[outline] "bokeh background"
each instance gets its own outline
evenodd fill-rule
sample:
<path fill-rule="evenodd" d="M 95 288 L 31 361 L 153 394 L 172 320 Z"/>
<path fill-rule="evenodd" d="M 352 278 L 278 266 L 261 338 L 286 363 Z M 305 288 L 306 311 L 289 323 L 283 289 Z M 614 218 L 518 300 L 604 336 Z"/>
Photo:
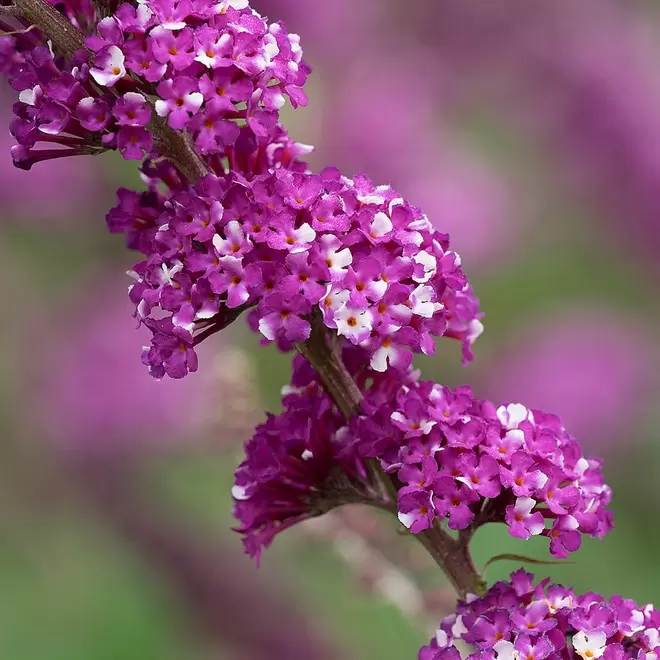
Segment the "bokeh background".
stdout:
<path fill-rule="evenodd" d="M 413 540 L 399 536 L 390 522 L 359 510 L 343 510 L 278 539 L 258 571 L 243 557 L 231 522 L 229 489 L 242 442 L 267 409 L 278 410 L 280 388 L 288 379 L 288 358 L 264 347 L 241 326 L 207 342 L 199 372 L 182 382 L 153 382 L 138 361 L 144 337 L 135 327 L 125 295 L 132 258 L 118 238 L 105 233 L 103 218 L 119 185 L 140 185 L 131 167 L 111 157 L 41 163 L 29 174 L 11 167 L 8 136 L 0 139 L 0 283 L 2 298 L 0 369 L 0 658 L 30 660 L 388 659 L 411 658 L 453 598 Z M 580 589 L 622 593 L 643 602 L 660 601 L 658 476 L 660 472 L 660 295 L 660 12 L 656 3 L 637 0 L 331 0 L 253 0 L 254 7 L 302 35 L 307 60 L 313 67 L 309 107 L 285 116 L 294 138 L 317 146 L 312 165 L 337 164 L 349 175 L 363 170 L 378 183 L 390 183 L 426 211 L 441 230 L 450 232 L 487 315 L 473 365 L 461 368 L 457 346 L 442 342 L 436 358 L 419 361 L 426 375 L 449 384 L 470 383 L 480 396 L 524 402 L 557 412 L 590 451 L 607 459 L 605 473 L 614 490 L 615 530 L 604 542 L 586 542 L 571 564 L 531 567 Z M 510 540 L 503 528 L 482 529 L 472 546 L 478 564 L 507 551 L 545 558 L 547 542 Z M 489 568 L 490 581 L 503 576 L 516 565 L 500 561 Z M 0 111 L 5 127 L 13 98 L 2 91 Z"/>

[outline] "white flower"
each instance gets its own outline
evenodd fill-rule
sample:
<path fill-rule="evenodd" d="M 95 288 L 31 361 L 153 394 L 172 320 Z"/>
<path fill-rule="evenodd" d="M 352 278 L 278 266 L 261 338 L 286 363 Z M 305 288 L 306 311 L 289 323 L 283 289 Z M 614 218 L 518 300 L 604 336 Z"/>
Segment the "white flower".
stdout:
<path fill-rule="evenodd" d="M 449 639 L 447 634 L 443 629 L 438 629 L 435 636 L 437 643 L 440 648 L 445 648 L 449 643 Z"/>
<path fill-rule="evenodd" d="M 388 212 L 391 217 L 393 211 L 395 207 L 399 206 L 403 206 L 407 203 L 405 201 L 402 197 L 398 197 L 393 199 L 389 202 L 388 211 Z"/>
<path fill-rule="evenodd" d="M 396 411 L 391 414 L 392 420 L 400 423 L 405 426 L 413 427 L 413 425 L 416 425 L 416 430 L 420 430 L 423 435 L 427 435 L 436 424 L 436 422 L 432 420 L 422 420 L 418 422 L 413 422 L 400 412 Z"/>
<path fill-rule="evenodd" d="M 303 223 L 300 227 L 293 232 L 294 237 L 297 242 L 305 243 L 309 243 L 313 242 L 316 237 L 316 233 L 309 223 Z"/>
<path fill-rule="evenodd" d="M 368 309 L 362 310 L 345 304 L 334 313 L 334 321 L 337 327 L 338 334 L 346 337 L 356 344 L 367 338 L 372 329 L 372 314 Z"/>
<path fill-rule="evenodd" d="M 231 493 L 234 499 L 239 500 L 246 500 L 250 498 L 246 495 L 247 490 L 244 486 L 234 485 L 231 490 Z"/>
<path fill-rule="evenodd" d="M 232 41 L 232 36 L 228 33 L 223 33 L 216 42 L 211 49 L 200 47 L 196 53 L 195 60 L 199 62 L 207 68 L 215 68 L 218 61 L 218 51 L 227 46 Z"/>
<path fill-rule="evenodd" d="M 389 337 L 384 340 L 379 348 L 373 354 L 370 361 L 370 365 L 374 370 L 382 373 L 386 371 L 389 365 L 397 362 L 401 351 L 401 347 L 392 342 Z"/>
<path fill-rule="evenodd" d="M 493 648 L 496 654 L 495 660 L 519 660 L 519 653 L 514 648 L 514 644 L 508 641 L 502 640 L 496 643 Z"/>
<path fill-rule="evenodd" d="M 534 520 L 531 513 L 537 502 L 533 498 L 527 497 L 517 497 L 514 507 L 514 513 L 515 517 L 518 522 L 524 522 L 529 534 L 533 536 L 538 535 L 544 530 L 545 526 L 543 521 Z"/>
<path fill-rule="evenodd" d="M 474 343 L 479 336 L 483 333 L 484 327 L 482 323 L 477 319 L 473 319 L 468 325 L 468 329 L 466 334 L 466 338 L 469 344 Z M 534 421 L 531 418 L 531 412 L 530 415 L 530 421 Z"/>
<path fill-rule="evenodd" d="M 422 267 L 423 271 L 423 275 L 413 274 L 412 279 L 419 283 L 424 283 L 430 280 L 437 272 L 437 261 L 435 256 L 426 251 L 422 250 L 413 257 L 413 261 Z"/>
<path fill-rule="evenodd" d="M 215 12 L 219 14 L 225 14 L 228 10 L 230 8 L 237 10 L 243 9 L 249 7 L 249 0 L 222 0 L 217 4 L 215 6 Z"/>
<path fill-rule="evenodd" d="M 412 310 L 415 315 L 427 318 L 432 318 L 435 313 L 443 309 L 444 305 L 440 302 L 436 302 L 436 291 L 430 286 L 419 284 L 412 293 L 410 299 L 412 306 Z"/>
<path fill-rule="evenodd" d="M 34 88 L 22 90 L 19 94 L 19 101 L 26 104 L 31 106 L 35 106 L 37 100 L 41 95 L 41 87 L 37 84 Z M 90 102 L 93 102 L 93 98 L 89 97 Z"/>
<path fill-rule="evenodd" d="M 384 212 L 377 212 L 374 217 L 370 225 L 370 236 L 373 238 L 381 238 L 391 232 L 393 228 L 393 225 L 389 217 Z"/>
<path fill-rule="evenodd" d="M 176 262 L 172 267 L 168 267 L 166 264 L 162 264 L 161 268 L 162 270 L 161 279 L 163 283 L 174 287 L 179 289 L 179 285 L 174 281 L 173 277 L 183 269 L 183 262 Z"/>
<path fill-rule="evenodd" d="M 650 628 L 645 631 L 643 636 L 649 649 L 654 649 L 660 645 L 660 632 L 658 629 Z"/>
<path fill-rule="evenodd" d="M 125 76 L 126 72 L 124 64 L 125 58 L 124 54 L 118 46 L 112 45 L 107 48 L 107 59 L 105 59 L 105 65 L 102 69 L 97 67 L 90 69 L 90 74 L 99 85 L 110 87 L 123 77 Z"/>
<path fill-rule="evenodd" d="M 349 265 L 352 263 L 352 254 L 349 248 L 337 249 L 343 246 L 341 242 L 336 236 L 329 234 L 323 234 L 320 238 L 323 247 L 321 252 L 325 262 L 331 272 L 333 279 L 337 279 L 345 274 Z"/>
<path fill-rule="evenodd" d="M 399 511 L 397 515 L 400 522 L 409 530 L 416 518 L 414 512 L 406 513 Z"/>
<path fill-rule="evenodd" d="M 384 204 L 386 200 L 384 196 L 377 194 L 379 189 L 378 187 L 375 192 L 366 195 L 360 194 L 356 195 L 359 202 L 364 205 L 373 205 L 380 206 Z M 380 188 L 383 189 L 382 185 Z"/>
<path fill-rule="evenodd" d="M 517 429 L 520 423 L 528 419 L 529 415 L 529 412 L 527 408 L 521 404 L 516 403 L 506 406 L 500 406 L 497 411 L 497 416 L 499 420 L 506 429 L 509 430 Z"/>
<path fill-rule="evenodd" d="M 573 646 L 578 654 L 585 660 L 592 660 L 601 657 L 605 651 L 607 638 L 604 632 L 598 631 L 594 631 L 587 633 L 580 631 L 574 635 L 572 640 Z"/>
<path fill-rule="evenodd" d="M 464 633 L 468 632 L 468 628 L 464 625 L 463 620 L 461 615 L 458 615 L 454 623 L 451 628 L 451 633 L 454 638 L 460 638 Z"/>
<path fill-rule="evenodd" d="M 319 302 L 322 309 L 335 311 L 342 307 L 347 301 L 350 294 L 348 290 L 344 289 L 334 289 L 334 285 L 328 284 L 325 292 Z"/>

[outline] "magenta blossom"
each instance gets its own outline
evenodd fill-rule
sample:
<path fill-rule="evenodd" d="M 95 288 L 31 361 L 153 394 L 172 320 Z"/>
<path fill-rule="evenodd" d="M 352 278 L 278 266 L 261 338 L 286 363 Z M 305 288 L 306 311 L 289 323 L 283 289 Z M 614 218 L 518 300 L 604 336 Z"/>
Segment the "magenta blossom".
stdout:
<path fill-rule="evenodd" d="M 243 534 L 246 553 L 258 559 L 263 547 L 268 547 L 277 534 L 301 521 L 321 514 L 344 503 L 374 501 L 377 495 L 368 482 L 364 462 L 355 455 L 343 451 L 341 436 L 344 420 L 317 383 L 304 388 L 291 387 L 286 389 L 283 402 L 286 409 L 278 415 L 269 415 L 265 423 L 257 427 L 255 434 L 245 445 L 245 458 L 237 470 L 232 494 L 234 498 L 234 515 L 240 522 L 239 532 Z"/>
<path fill-rule="evenodd" d="M 640 606 L 632 600 L 616 595 L 609 600 L 593 592 L 581 595 L 560 585 L 552 585 L 547 578 L 535 586 L 532 575 L 521 569 L 511 574 L 509 582 L 501 581 L 492 586 L 484 596 L 479 598 L 472 596 L 465 601 L 459 601 L 456 612 L 443 619 L 431 643 L 419 650 L 418 660 L 459 660 L 461 656 L 454 645 L 457 641 L 476 649 L 466 657 L 470 660 L 597 660 L 655 660 L 660 649 L 660 613 L 651 605 Z"/>
<path fill-rule="evenodd" d="M 147 258 L 135 266 L 130 294 L 139 321 L 154 330 L 156 345 L 144 353 L 144 360 L 154 375 L 182 377 L 196 368 L 195 345 L 248 309 L 250 326 L 285 351 L 311 336 L 310 315 L 317 312 L 325 325 L 353 344 L 366 348 L 375 371 L 408 370 L 414 353 L 434 354 L 436 337 L 447 336 L 461 341 L 465 361 L 472 359 L 471 347 L 483 329 L 477 300 L 463 272 L 459 255 L 450 249 L 448 236 L 435 230 L 426 216 L 388 186 L 376 186 L 362 174 L 351 180 L 329 167 L 319 175 L 307 173 L 300 158 L 308 148 L 292 142 L 281 128 L 276 142 L 255 141 L 245 126 L 233 146 L 224 148 L 229 160 L 246 169 L 220 175 L 207 175 L 195 187 L 175 186 L 164 195 L 160 183 L 172 179 L 166 167 L 150 168 L 150 194 L 140 199 L 126 195 L 108 217 L 112 231 L 128 231 L 130 244 L 137 245 Z M 212 291 L 203 310 L 190 317 L 189 297 L 193 286 Z M 320 223 L 317 204 L 325 215 L 328 204 L 342 209 L 342 233 L 333 222 Z M 319 231 L 311 228 L 315 218 Z"/>
<path fill-rule="evenodd" d="M 15 164 L 29 170 L 35 162 L 63 156 L 100 153 L 108 149 L 118 149 L 126 159 L 146 159 L 153 146 L 152 126 L 149 122 L 152 109 L 175 130 L 187 129 L 204 155 L 216 153 L 237 138 L 239 126 L 249 126 L 261 138 L 271 138 L 276 134 L 279 111 L 288 97 L 295 107 L 307 103 L 302 87 L 310 70 L 303 60 L 298 35 L 288 34 L 281 23 L 269 24 L 246 3 L 233 3 L 219 12 L 218 4 L 209 0 L 193 3 L 188 0 L 147 0 L 136 7 L 126 3 L 118 6 L 115 14 L 98 20 L 93 4 L 64 6 L 66 17 L 78 28 L 86 28 L 85 44 L 92 53 L 90 60 L 83 48 L 64 60 L 57 59 L 46 42 L 17 30 L 2 38 L 7 52 L 0 52 L 0 69 L 9 73 L 10 85 L 19 93 L 11 129 L 19 145 L 13 152 Z M 57 144 L 61 149 L 34 148 L 40 143 Z M 199 114 L 202 121 L 190 121 Z"/>
<path fill-rule="evenodd" d="M 488 522 L 505 522 L 512 536 L 524 539 L 539 535 L 549 538 L 552 555 L 563 557 L 580 547 L 580 533 L 601 538 L 612 528 L 611 514 L 606 508 L 611 498 L 611 490 L 604 482 L 599 459 L 583 457 L 579 446 L 555 416 L 516 403 L 499 406 L 473 398 L 469 388 L 463 387 L 454 391 L 428 381 L 416 380 L 412 371 L 405 383 L 398 382 L 389 373 L 365 392 L 362 414 L 350 422 L 352 440 L 361 456 L 379 459 L 382 467 L 402 484 L 399 491 L 400 520 L 407 526 L 420 529 L 420 515 L 446 520 L 450 529 L 475 528 Z M 431 508 L 427 512 L 425 503 L 414 509 L 408 494 L 415 493 L 415 503 L 423 500 L 420 489 L 427 493 Z"/>
<path fill-rule="evenodd" d="M 612 492 L 604 482 L 599 459 L 584 458 L 578 445 L 555 416 L 517 404 L 498 406 L 474 398 L 467 386 L 454 391 L 428 381 L 419 381 L 416 371 L 379 373 L 368 367 L 366 350 L 348 346 L 342 354 L 364 397 L 359 415 L 339 425 L 341 416 L 328 396 L 320 390 L 318 377 L 301 357 L 295 359 L 291 386 L 285 389 L 283 416 L 271 420 L 280 430 L 279 442 L 273 437 L 271 448 L 286 440 L 285 422 L 293 423 L 289 406 L 295 406 L 302 420 L 316 419 L 315 409 L 328 409 L 338 416 L 325 433 L 332 433 L 336 470 L 342 457 L 377 460 L 398 487 L 396 506 L 400 522 L 415 535 L 444 520 L 450 529 L 473 531 L 485 523 L 505 522 L 511 535 L 525 540 L 535 535 L 549 538 L 551 554 L 561 558 L 578 549 L 582 535 L 602 537 L 612 528 L 611 512 L 607 509 Z M 507 436 L 517 445 L 513 454 L 498 441 Z M 315 493 L 325 492 L 325 486 L 317 479 Z M 526 491 L 528 496 L 516 496 L 514 488 Z M 331 493 L 326 494 L 328 501 L 335 501 Z M 323 480 L 332 471 L 328 465 Z"/>

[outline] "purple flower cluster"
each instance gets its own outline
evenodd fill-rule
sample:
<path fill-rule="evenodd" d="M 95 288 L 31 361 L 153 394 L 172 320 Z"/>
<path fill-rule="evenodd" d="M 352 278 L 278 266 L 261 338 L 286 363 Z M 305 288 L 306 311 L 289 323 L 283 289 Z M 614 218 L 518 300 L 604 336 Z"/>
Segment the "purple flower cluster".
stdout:
<path fill-rule="evenodd" d="M 280 110 L 287 96 L 294 107 L 307 103 L 302 87 L 310 70 L 303 60 L 298 35 L 288 33 L 281 23 L 269 24 L 243 0 L 146 0 L 137 5 L 121 4 L 114 15 L 102 19 L 96 26 L 93 6 L 80 2 L 68 16 L 77 26 L 91 26 L 84 45 L 74 56 L 63 61 L 47 45 L 30 35 L 20 35 L 0 50 L 0 68 L 9 70 L 11 87 L 20 92 L 11 129 L 18 143 L 11 152 L 17 165 L 28 170 L 36 161 L 68 155 L 98 153 L 108 149 L 118 149 L 126 159 L 141 160 L 152 152 L 154 136 L 150 122 L 154 113 L 164 118 L 172 129 L 189 131 L 200 154 L 209 158 L 212 169 L 225 156 L 224 149 L 236 142 L 245 124 L 258 137 L 266 138 L 275 134 Z M 49 149 L 33 149 L 38 142 L 49 144 Z"/>
<path fill-rule="evenodd" d="M 428 218 L 386 186 L 375 187 L 364 175 L 350 180 L 331 167 L 318 174 L 309 174 L 297 157 L 305 154 L 308 148 L 292 143 L 280 129 L 278 137 L 267 143 L 248 135 L 227 151 L 234 167 L 223 176 L 208 175 L 197 186 L 183 189 L 164 199 L 155 189 L 147 196 L 121 191 L 119 207 L 110 212 L 111 229 L 134 232 L 136 227 L 149 228 L 136 243 L 149 257 L 134 268 L 135 284 L 130 288 L 138 319 L 154 331 L 154 341 L 143 357 L 154 376 L 182 377 L 197 368 L 194 347 L 229 312 L 254 307 L 249 316 L 250 325 L 268 341 L 276 341 L 281 350 L 289 350 L 294 342 L 303 342 L 311 335 L 309 317 L 315 310 L 326 326 L 341 336 L 366 349 L 373 369 L 384 372 L 390 365 L 405 371 L 411 364 L 413 352 L 434 353 L 434 337 L 445 335 L 462 340 L 466 359 L 471 357 L 470 345 L 481 332 L 477 302 L 462 271 L 458 254 L 449 250 L 448 236 L 434 230 Z"/>
<path fill-rule="evenodd" d="M 254 274 L 259 268 L 243 266 L 241 253 L 248 245 L 236 246 L 231 242 L 237 240 L 236 230 L 241 232 L 243 214 L 251 220 L 250 230 L 256 229 L 265 208 L 249 199 L 250 182 L 269 177 L 275 169 L 287 167 L 297 170 L 306 167 L 297 158 L 309 152 L 309 147 L 292 142 L 280 126 L 271 141 L 256 138 L 249 128 L 244 126 L 235 145 L 225 150 L 233 169 L 220 175 L 209 174 L 193 187 L 187 186 L 170 164 L 147 161 L 142 169 L 149 190 L 140 193 L 126 189 L 118 190 L 119 203 L 107 216 L 109 231 L 126 235 L 128 246 L 141 252 L 147 257 L 129 273 L 135 279 L 129 290 L 138 320 L 153 332 L 153 342 L 145 351 L 142 359 L 155 377 L 169 376 L 179 378 L 198 368 L 194 346 L 235 319 L 247 306 L 246 287 L 255 283 Z M 264 287 L 275 287 L 275 281 L 261 281 Z"/>
<path fill-rule="evenodd" d="M 586 660 L 656 660 L 660 651 L 660 613 L 651 605 L 640 607 L 632 600 L 615 595 L 609 601 L 596 593 L 578 595 L 563 586 L 550 584 L 547 578 L 535 586 L 533 576 L 521 569 L 511 574 L 509 582 L 497 582 L 484 597 L 458 603 L 457 611 L 443 620 L 431 644 L 420 650 L 418 660 L 460 660 L 461 656 L 453 644 L 459 640 L 477 649 L 467 660 Z"/>
<path fill-rule="evenodd" d="M 294 361 L 294 383 L 298 380 L 306 381 L 306 385 L 298 387 L 293 385 L 284 389 L 284 411 L 278 415 L 269 415 L 267 421 L 258 427 L 253 437 L 245 443 L 245 458 L 236 471 L 235 484 L 232 490 L 234 501 L 233 514 L 240 522 L 239 532 L 243 534 L 246 553 L 258 559 L 262 548 L 269 546 L 276 534 L 303 520 L 319 515 L 339 505 L 354 502 L 374 502 L 374 494 L 370 493 L 366 469 L 363 461 L 352 452 L 346 450 L 342 437 L 346 430 L 344 418 L 314 378 L 314 373 L 298 355 Z"/>
<path fill-rule="evenodd" d="M 305 428 L 305 433 L 325 415 L 333 422 L 324 422 L 322 433 L 317 427 L 315 441 L 331 436 L 336 468 L 339 458 L 353 460 L 378 459 L 399 490 L 396 505 L 400 522 L 416 534 L 430 528 L 436 519 L 446 521 L 449 529 L 473 529 L 490 522 L 506 522 L 511 535 L 524 539 L 539 535 L 549 538 L 551 555 L 563 558 L 580 547 L 582 533 L 601 538 L 612 528 L 611 513 L 606 508 L 612 493 L 604 483 L 600 460 L 583 457 L 578 443 L 565 431 L 557 417 L 516 404 L 497 407 L 487 401 L 476 400 L 467 386 L 451 390 L 428 381 L 419 381 L 417 371 L 380 373 L 368 367 L 366 351 L 348 345 L 342 355 L 364 397 L 361 414 L 346 423 L 323 390 L 315 372 L 301 357 L 295 359 L 292 386 L 285 388 L 284 413 L 268 420 L 269 443 L 247 444 L 248 464 L 255 446 L 271 446 L 270 453 L 288 445 L 299 432 L 290 429 Z M 320 493 L 319 486 L 332 469 L 327 463 L 320 479 L 318 471 L 299 465 L 308 490 Z M 287 478 L 268 469 L 268 484 L 273 487 L 273 480 L 289 489 Z M 272 512 L 266 496 L 255 504 L 268 517 Z M 240 469 L 236 481 L 242 490 L 246 485 Z M 296 451 L 307 448 L 297 440 Z M 253 472 L 246 483 L 255 484 Z M 279 495 L 273 501 L 286 501 Z"/>
<path fill-rule="evenodd" d="M 605 484 L 599 459 L 583 457 L 579 444 L 566 431 L 557 417 L 516 403 L 497 407 L 489 401 L 475 399 L 467 385 L 453 390 L 431 382 L 410 380 L 406 383 L 393 386 L 386 396 L 381 386 L 368 392 L 363 405 L 363 415 L 352 422 L 352 432 L 361 456 L 379 458 L 385 470 L 399 482 L 398 505 L 400 521 L 415 534 L 430 527 L 436 518 L 447 520 L 448 528 L 460 530 L 490 522 L 506 522 L 510 535 L 523 539 L 541 535 L 549 538 L 551 555 L 563 558 L 580 547 L 582 533 L 601 538 L 612 528 L 611 513 L 605 508 L 611 498 L 611 489 Z"/>
<path fill-rule="evenodd" d="M 445 335 L 462 341 L 465 361 L 471 359 L 471 345 L 482 331 L 477 302 L 462 270 L 460 257 L 450 249 L 448 236 L 435 230 L 427 217 L 388 186 L 376 186 L 362 174 L 351 180 L 332 167 L 313 175 L 301 159 L 311 148 L 291 142 L 277 120 L 287 95 L 294 106 L 306 103 L 302 88 L 308 73 L 297 35 L 288 34 L 281 23 L 268 25 L 244 0 L 146 0 L 136 5 L 125 4 L 98 22 L 92 4 L 63 4 L 60 11 L 86 34 L 85 46 L 69 57 L 58 56 L 31 31 L 14 37 L 0 47 L 0 68 L 10 71 L 11 84 L 20 94 L 11 128 L 19 143 L 12 152 L 18 165 L 27 169 L 39 160 L 118 149 L 126 158 L 141 160 L 147 193 L 119 190 L 119 204 L 108 216 L 110 231 L 127 233 L 128 244 L 146 256 L 132 271 L 135 281 L 129 290 L 139 323 L 152 330 L 153 340 L 142 356 L 153 375 L 180 378 L 197 369 L 195 345 L 253 307 L 248 319 L 253 329 L 285 351 L 310 337 L 312 314 L 339 335 L 366 349 L 374 370 L 409 369 L 414 353 L 434 354 L 436 337 Z M 175 166 L 159 157 L 160 116 L 173 130 L 189 132 L 209 174 L 192 183 Z M 51 144 L 53 149 L 34 148 L 39 141 Z"/>

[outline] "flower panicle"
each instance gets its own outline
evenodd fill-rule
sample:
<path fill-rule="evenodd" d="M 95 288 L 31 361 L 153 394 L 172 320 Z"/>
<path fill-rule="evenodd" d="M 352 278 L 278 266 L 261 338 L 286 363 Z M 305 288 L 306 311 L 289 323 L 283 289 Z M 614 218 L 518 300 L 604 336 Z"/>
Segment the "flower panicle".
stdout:
<path fill-rule="evenodd" d="M 640 606 L 632 600 L 616 595 L 609 599 L 592 592 L 580 595 L 568 588 L 550 583 L 549 578 L 534 584 L 534 576 L 521 569 L 511 574 L 509 581 L 496 582 L 483 597 L 459 602 L 455 613 L 443 619 L 432 642 L 420 650 L 418 660 L 458 660 L 461 656 L 456 647 L 455 642 L 464 642 L 476 651 L 467 656 L 469 660 L 594 660 L 656 660 L 660 647 L 660 613 L 651 605 Z"/>
<path fill-rule="evenodd" d="M 473 531 L 486 523 L 504 523 L 512 536 L 526 540 L 536 535 L 547 538 L 551 555 L 562 559 L 580 547 L 583 535 L 601 538 L 612 528 L 612 515 L 608 508 L 612 490 L 605 484 L 599 459 L 584 457 L 577 443 L 555 416 L 517 404 L 497 405 L 474 398 L 468 386 L 453 390 L 422 379 L 411 369 L 403 377 L 397 372 L 380 373 L 366 366 L 366 351 L 349 345 L 344 350 L 345 363 L 364 393 L 360 414 L 346 422 L 321 386 L 316 374 L 302 358 L 296 357 L 291 385 L 283 390 L 285 413 L 270 420 L 280 431 L 280 439 L 271 443 L 273 447 L 285 447 L 290 443 L 291 429 L 304 422 L 305 430 L 321 419 L 321 409 L 332 415 L 333 424 L 317 427 L 313 438 L 332 447 L 331 462 L 341 472 L 340 459 L 348 457 L 362 465 L 377 460 L 396 488 L 396 502 L 386 502 L 412 534 L 419 534 L 439 523 L 453 530 Z M 326 479 L 333 471 L 328 464 L 322 474 L 312 469 L 311 462 L 304 471 L 314 492 L 332 500 L 333 484 Z M 244 481 L 245 473 L 240 468 L 236 478 L 243 497 L 250 501 L 250 486 Z M 309 448 L 305 443 L 296 445 L 299 459 Z M 270 516 L 267 503 L 258 499 L 253 502 Z M 248 455 L 256 445 L 246 444 Z"/>
<path fill-rule="evenodd" d="M 416 534 L 432 527 L 435 520 L 445 521 L 450 529 L 473 531 L 484 523 L 505 522 L 510 535 L 524 540 L 538 535 L 549 539 L 551 555 L 562 559 L 580 547 L 582 534 L 602 538 L 612 527 L 612 516 L 607 507 L 611 499 L 611 490 L 604 481 L 601 459 L 584 457 L 579 445 L 556 416 L 515 403 L 498 406 L 489 401 L 476 399 L 468 386 L 451 389 L 426 380 L 411 381 L 393 387 L 386 398 L 377 388 L 367 391 L 363 405 L 363 414 L 351 421 L 352 436 L 362 456 L 379 459 L 386 472 L 392 475 L 400 486 L 398 493 L 398 515 L 402 524 Z"/>
<path fill-rule="evenodd" d="M 166 200 L 154 193 L 141 202 L 135 194 L 121 192 L 119 206 L 108 216 L 111 229 L 128 231 L 130 244 L 136 244 L 135 227 L 144 229 L 137 242 L 147 258 L 132 270 L 136 281 L 130 289 L 138 320 L 154 331 L 154 340 L 144 357 L 154 376 L 182 377 L 196 368 L 194 349 L 199 335 L 205 336 L 216 317 L 226 311 L 250 309 L 249 324 L 267 342 L 274 342 L 284 351 L 310 338 L 310 317 L 316 313 L 329 330 L 366 350 L 372 369 L 385 372 L 390 366 L 405 373 L 415 353 L 434 354 L 436 337 L 445 335 L 462 341 L 465 359 L 471 359 L 471 345 L 482 330 L 477 301 L 461 268 L 460 256 L 450 249 L 448 237 L 434 229 L 426 216 L 387 186 L 376 186 L 363 175 L 350 180 L 331 167 L 318 174 L 309 173 L 301 159 L 308 149 L 291 141 L 281 128 L 276 141 L 245 140 L 227 153 L 238 166 L 222 176 L 208 175 L 196 186 L 176 192 Z"/>
<path fill-rule="evenodd" d="M 60 57 L 38 30 L 29 30 L 16 36 L 5 36 L 0 44 L 0 69 L 8 73 L 11 86 L 20 93 L 11 130 L 18 143 L 11 152 L 16 165 L 27 170 L 43 159 L 79 154 L 94 154 L 117 149 L 125 159 L 141 161 L 159 153 L 157 120 L 187 135 L 211 172 L 226 149 L 237 142 L 245 125 L 258 138 L 268 138 L 276 132 L 280 110 L 288 98 L 294 107 L 307 104 L 303 87 L 310 69 L 303 60 L 299 36 L 288 32 L 282 23 L 269 23 L 243 0 L 146 0 L 136 5 L 124 2 L 109 16 L 99 17 L 93 3 L 63 3 L 63 14 L 82 34 L 81 48 L 71 57 Z"/>
<path fill-rule="evenodd" d="M 369 483 L 364 461 L 354 453 L 346 451 L 341 442 L 341 435 L 345 429 L 345 420 L 318 383 L 310 383 L 305 389 L 285 388 L 284 411 L 278 415 L 269 415 L 266 422 L 258 426 L 252 438 L 245 443 L 245 458 L 237 469 L 232 493 L 234 500 L 234 516 L 241 522 L 237 531 L 243 534 L 245 550 L 251 556 L 259 559 L 262 549 L 269 546 L 277 534 L 297 523 L 321 514 L 345 503 L 374 503 L 377 497 L 375 485 Z"/>
<path fill-rule="evenodd" d="M 350 179 L 332 167 L 312 174 L 303 160 L 312 147 L 294 143 L 279 123 L 279 111 L 288 97 L 293 107 L 306 104 L 303 88 L 309 71 L 297 35 L 288 33 L 282 23 L 269 23 L 243 0 L 148 0 L 97 9 L 93 3 L 65 3 L 59 10 L 81 34 L 81 47 L 64 57 L 35 29 L 2 42 L 0 60 L 19 96 L 11 129 L 18 143 L 12 151 L 16 165 L 27 169 L 40 160 L 118 150 L 125 158 L 140 161 L 147 192 L 119 191 L 119 203 L 107 216 L 110 231 L 126 234 L 127 244 L 146 257 L 133 268 L 130 295 L 138 322 L 151 330 L 154 338 L 141 357 L 154 376 L 181 378 L 198 367 L 195 346 L 248 309 L 250 327 L 284 351 L 310 337 L 310 316 L 319 313 L 328 329 L 367 350 L 372 368 L 407 370 L 415 353 L 434 354 L 436 337 L 447 336 L 461 341 L 465 361 L 472 358 L 471 346 L 482 330 L 478 303 L 463 272 L 459 255 L 450 248 L 448 236 L 434 229 L 427 217 L 388 186 L 376 186 L 364 174 Z M 192 168 L 181 168 L 180 153 L 162 151 L 170 131 L 185 138 L 176 148 L 191 146 L 196 156 Z"/>

